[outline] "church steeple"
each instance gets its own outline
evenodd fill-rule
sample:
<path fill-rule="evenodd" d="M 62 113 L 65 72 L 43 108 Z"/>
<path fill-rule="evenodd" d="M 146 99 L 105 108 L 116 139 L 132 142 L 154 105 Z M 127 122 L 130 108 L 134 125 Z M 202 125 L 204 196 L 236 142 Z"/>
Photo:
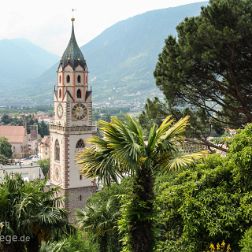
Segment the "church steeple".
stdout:
<path fill-rule="evenodd" d="M 72 30 L 71 37 L 68 44 L 67 48 L 66 48 L 62 57 L 60 61 L 59 67 L 61 66 L 63 70 L 67 65 L 70 65 L 73 69 L 74 70 L 79 64 L 85 70 L 87 69 L 87 65 L 83 55 L 78 45 L 75 37 L 74 28 L 74 24 L 75 18 L 73 18 L 71 19 L 72 23 Z"/>
<path fill-rule="evenodd" d="M 84 148 L 88 142 L 87 139 L 96 134 L 96 128 L 92 123 L 92 92 L 88 87 L 88 71 L 86 62 L 80 49 L 76 41 L 74 30 L 74 18 L 72 18 L 72 32 L 70 40 L 61 60 L 57 73 L 57 83 L 54 88 L 54 118 L 50 123 L 50 183 L 61 188 L 60 193 L 64 198 L 63 206 L 69 211 L 69 220 L 73 220 L 75 209 L 83 207 L 86 200 L 96 188 L 91 179 L 86 178 L 81 175 L 78 165 L 75 160 L 76 153 Z"/>

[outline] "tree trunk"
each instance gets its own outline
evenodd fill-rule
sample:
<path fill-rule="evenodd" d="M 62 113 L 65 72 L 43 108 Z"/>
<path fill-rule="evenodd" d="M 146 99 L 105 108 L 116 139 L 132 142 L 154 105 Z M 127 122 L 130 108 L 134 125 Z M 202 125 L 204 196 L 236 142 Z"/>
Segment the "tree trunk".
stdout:
<path fill-rule="evenodd" d="M 36 236 L 32 238 L 31 238 L 28 244 L 27 245 L 27 252 L 37 252 L 39 251 L 39 247 L 40 245 L 37 237 Z"/>
<path fill-rule="evenodd" d="M 99 249 L 100 247 L 99 251 L 102 252 L 107 252 L 108 244 L 107 236 L 105 235 L 104 235 L 100 237 L 99 244 Z"/>
<path fill-rule="evenodd" d="M 153 180 L 152 171 L 147 163 L 137 171 L 133 186 L 133 198 L 130 207 L 129 212 L 130 234 L 130 245 L 133 252 L 153 252 L 153 233 L 152 226 L 153 204 L 154 195 L 153 190 Z"/>

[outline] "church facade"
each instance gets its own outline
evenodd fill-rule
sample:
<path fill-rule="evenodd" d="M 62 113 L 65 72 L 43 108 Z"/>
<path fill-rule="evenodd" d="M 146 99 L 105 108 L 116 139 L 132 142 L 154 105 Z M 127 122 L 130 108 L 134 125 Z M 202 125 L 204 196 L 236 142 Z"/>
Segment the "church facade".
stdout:
<path fill-rule="evenodd" d="M 76 154 L 87 146 L 87 139 L 96 133 L 96 128 L 92 123 L 92 92 L 89 88 L 88 81 L 88 70 L 86 62 L 80 49 L 76 41 L 74 30 L 74 18 L 72 18 L 72 31 L 70 40 L 66 49 L 60 61 L 57 72 L 57 83 L 54 89 L 54 119 L 50 124 L 50 182 L 52 186 L 59 186 L 61 189 L 61 194 L 64 198 L 64 206 L 69 212 L 69 220 L 73 222 L 75 209 L 83 207 L 87 199 L 92 193 L 96 191 L 96 187 L 95 182 L 90 179 L 85 178 L 80 172 L 76 159 Z"/>

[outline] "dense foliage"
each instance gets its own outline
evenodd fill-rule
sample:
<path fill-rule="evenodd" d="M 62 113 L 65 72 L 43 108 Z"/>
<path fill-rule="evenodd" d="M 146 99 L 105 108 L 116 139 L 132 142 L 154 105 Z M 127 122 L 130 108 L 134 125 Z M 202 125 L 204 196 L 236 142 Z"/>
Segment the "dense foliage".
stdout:
<path fill-rule="evenodd" d="M 56 197 L 57 190 L 52 188 L 46 188 L 45 181 L 24 182 L 20 175 L 10 176 L 6 175 L 0 185 L 0 233 L 5 239 L 0 244 L 0 251 L 14 252 L 19 251 L 37 252 L 42 241 L 45 241 L 53 238 L 58 239 L 60 235 L 65 233 L 67 230 L 67 219 L 65 210 L 57 207 L 60 203 L 61 199 Z M 16 241 L 12 240 L 15 235 Z"/>
<path fill-rule="evenodd" d="M 0 163 L 4 164 L 7 158 L 8 159 L 12 157 L 12 147 L 11 145 L 6 138 L 2 137 L 0 137 L 0 154 L 1 158 L 0 160 L 3 160 L 1 161 L 0 162 Z"/>
<path fill-rule="evenodd" d="M 37 162 L 39 166 L 40 166 L 45 177 L 47 177 L 49 171 L 50 165 L 50 160 L 48 159 L 44 159 L 42 160 L 38 160 Z"/>
<path fill-rule="evenodd" d="M 43 241 L 41 246 L 39 252 L 98 252 L 98 246 L 93 241 L 91 234 L 84 233 L 80 231 L 79 231 L 67 236 L 63 236 L 61 241 L 51 241 L 45 242 Z"/>
<path fill-rule="evenodd" d="M 246 252 L 251 251 L 252 237 L 251 233 L 252 219 L 252 197 L 251 184 L 252 176 L 251 172 L 252 166 L 252 124 L 243 129 L 232 139 L 227 156 L 212 154 L 202 161 L 188 168 L 165 173 L 156 172 L 154 192 L 155 198 L 153 202 L 154 208 L 153 216 L 154 232 L 155 236 L 154 241 L 155 245 L 154 251 L 161 252 L 182 252 L 187 251 L 191 252 L 242 251 Z M 130 223 L 131 203 L 134 191 L 132 179 L 123 180 L 121 184 L 113 184 L 109 187 L 104 187 L 101 191 L 90 198 L 87 207 L 81 211 L 80 219 L 87 233 L 97 236 L 96 240 L 101 235 L 105 235 L 107 239 L 117 241 L 119 246 L 117 250 L 113 246 L 116 242 L 111 244 L 110 242 L 100 243 L 99 251 L 136 251 L 130 249 L 130 231 L 129 227 Z"/>
<path fill-rule="evenodd" d="M 124 195 L 130 194 L 132 184 L 129 179 L 124 179 L 120 185 L 115 183 L 109 186 L 105 186 L 102 190 L 98 192 L 89 199 L 85 208 L 77 212 L 77 222 L 79 227 L 84 230 L 93 237 L 94 241 L 99 245 L 99 252 L 120 252 L 122 248 L 122 242 L 121 244 L 122 235 L 119 234 L 118 220 L 121 218 L 120 213 L 120 209 L 122 204 L 121 200 Z"/>
<path fill-rule="evenodd" d="M 244 233 L 252 224 L 252 217 L 251 213 L 252 201 L 251 182 L 252 176 L 251 171 L 252 153 L 251 149 L 252 145 L 252 125 L 248 125 L 245 129 L 235 136 L 230 147 L 228 155 L 225 158 L 218 155 L 210 155 L 207 159 L 188 170 L 181 171 L 176 174 L 170 174 L 160 177 L 156 182 L 156 189 L 157 197 L 156 206 L 157 240 L 156 247 L 157 251 L 207 251 L 211 243 L 215 244 L 220 243 L 224 240 L 231 246 L 232 250 L 237 251 L 239 248 L 239 243 Z M 245 241 L 240 245 L 245 246 Z"/>
<path fill-rule="evenodd" d="M 181 143 L 183 140 L 185 129 L 188 123 L 188 117 L 183 118 L 175 123 L 173 119 L 169 116 L 165 119 L 159 127 L 155 124 L 151 127 L 150 131 L 145 134 L 138 121 L 128 115 L 125 120 L 121 120 L 113 116 L 111 122 L 99 121 L 101 135 L 90 139 L 92 146 L 84 149 L 78 156 L 78 160 L 83 174 L 88 177 L 97 177 L 107 184 L 109 184 L 114 181 L 117 182 L 119 178 L 127 175 L 133 177 L 133 191 L 131 200 L 127 208 L 128 228 L 129 240 L 128 247 L 135 252 L 149 252 L 153 251 L 153 204 L 154 197 L 153 188 L 154 174 L 161 171 L 174 170 L 184 167 L 191 163 L 196 159 L 202 157 L 202 153 L 186 154 L 181 151 Z"/>

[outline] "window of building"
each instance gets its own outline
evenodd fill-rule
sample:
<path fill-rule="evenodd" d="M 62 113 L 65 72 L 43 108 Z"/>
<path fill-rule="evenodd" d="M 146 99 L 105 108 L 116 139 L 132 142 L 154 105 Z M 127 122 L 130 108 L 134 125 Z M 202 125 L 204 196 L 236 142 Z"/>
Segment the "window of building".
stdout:
<path fill-rule="evenodd" d="M 82 76 L 78 75 L 77 80 L 78 83 L 81 83 L 81 77 Z"/>
<path fill-rule="evenodd" d="M 82 201 L 82 195 L 79 195 L 79 200 Z"/>
<path fill-rule="evenodd" d="M 61 98 L 61 89 L 59 89 L 59 98 Z"/>
<path fill-rule="evenodd" d="M 82 175 L 80 175 L 80 180 L 82 180 Z"/>
<path fill-rule="evenodd" d="M 70 75 L 67 75 L 66 79 L 67 83 L 70 83 Z"/>
<path fill-rule="evenodd" d="M 61 83 L 61 74 L 59 77 L 59 83 Z"/>
<path fill-rule="evenodd" d="M 60 161 L 60 148 L 58 140 L 56 140 L 55 143 L 55 160 Z"/>
<path fill-rule="evenodd" d="M 81 139 L 77 141 L 79 142 L 76 143 L 76 149 L 83 149 L 85 146 L 84 141 Z"/>
<path fill-rule="evenodd" d="M 79 88 L 77 91 L 77 98 L 81 98 L 81 90 Z"/>

